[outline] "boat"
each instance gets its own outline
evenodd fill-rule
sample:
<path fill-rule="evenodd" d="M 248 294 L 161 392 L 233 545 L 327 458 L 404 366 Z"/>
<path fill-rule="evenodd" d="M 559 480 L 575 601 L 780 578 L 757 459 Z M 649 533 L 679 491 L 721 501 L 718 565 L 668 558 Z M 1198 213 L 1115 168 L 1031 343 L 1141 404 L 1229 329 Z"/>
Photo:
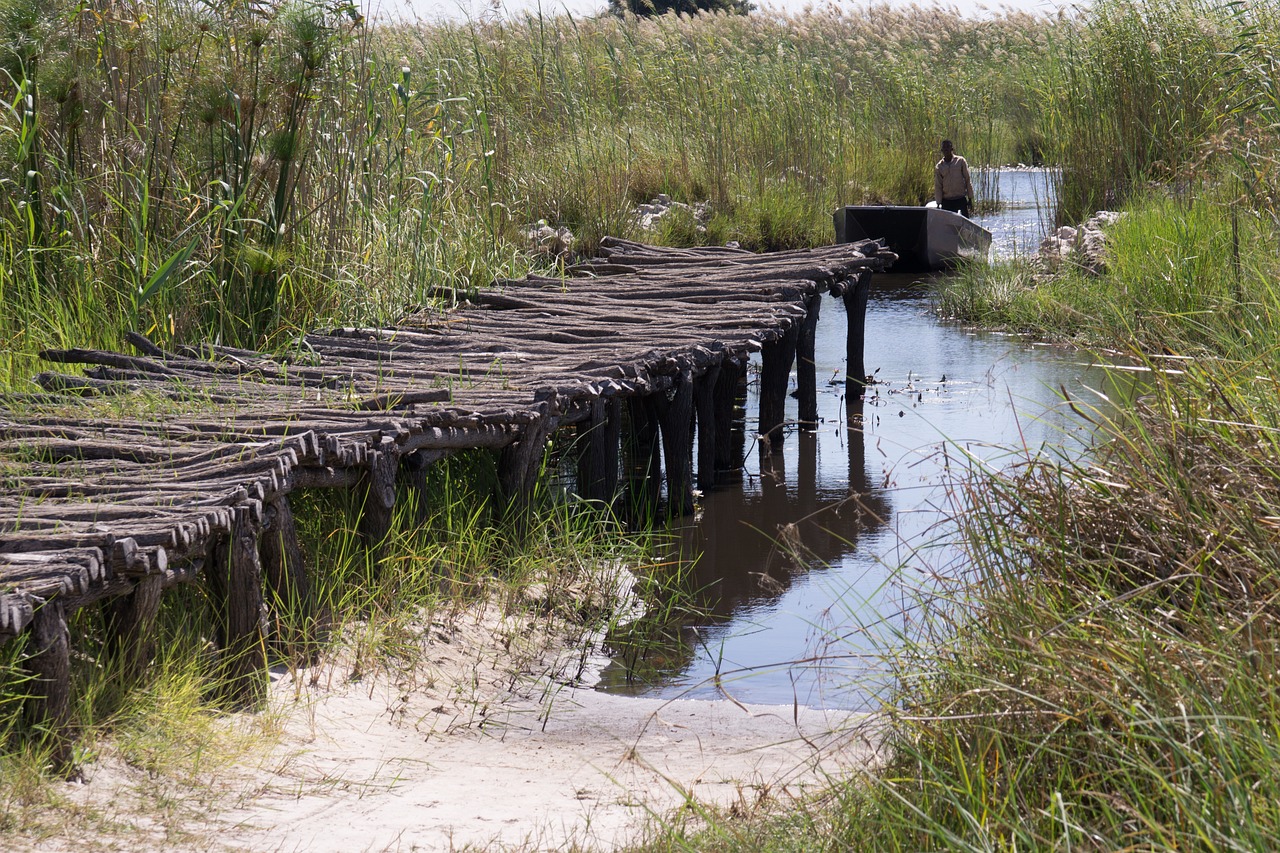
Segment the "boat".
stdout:
<path fill-rule="evenodd" d="M 881 239 L 899 258 L 890 271 L 914 273 L 949 269 L 966 260 L 985 261 L 992 237 L 990 232 L 962 215 L 933 206 L 884 206 L 865 205 L 839 207 L 833 215 L 837 243 L 854 242 L 867 239 Z"/>

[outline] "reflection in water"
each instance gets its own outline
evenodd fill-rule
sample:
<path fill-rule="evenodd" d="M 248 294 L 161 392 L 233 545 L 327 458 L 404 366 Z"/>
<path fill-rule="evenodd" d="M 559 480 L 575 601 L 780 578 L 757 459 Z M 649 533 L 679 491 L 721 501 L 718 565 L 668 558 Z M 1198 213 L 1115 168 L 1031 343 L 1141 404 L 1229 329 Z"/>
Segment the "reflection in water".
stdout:
<path fill-rule="evenodd" d="M 853 396 L 847 407 L 847 422 L 859 425 L 848 430 L 848 479 L 835 485 L 819 477 L 819 438 L 813 433 L 798 433 L 788 440 L 797 441 L 795 455 L 759 453 L 756 482 L 714 493 L 691 525 L 680 528 L 680 552 L 690 558 L 701 555 L 694 567 L 694 582 L 699 592 L 699 604 L 717 617 L 725 617 L 776 601 L 789 588 L 794 574 L 829 564 L 855 548 L 861 535 L 882 525 L 890 510 L 886 493 L 869 485 L 861 428 L 863 400 Z M 724 567 L 741 567 L 742 571 L 724 572 Z M 789 461 L 796 469 L 788 476 Z"/>
<path fill-rule="evenodd" d="M 953 573 L 961 562 L 947 518 L 952 499 L 949 486 L 974 459 L 999 466 L 1037 452 L 1077 456 L 1090 441 L 1088 427 L 1062 399 L 1062 391 L 1087 404 L 1103 398 L 1124 404 L 1134 393 L 1132 372 L 1118 377 L 1071 351 L 1033 345 L 1009 336 L 973 332 L 937 320 L 929 311 L 927 289 L 909 277 L 878 275 L 868 304 L 866 365 L 877 377 L 864 400 L 846 398 L 843 368 L 845 317 L 838 299 L 825 308 L 818 326 L 819 426 L 816 433 L 788 432 L 782 454 L 749 453 L 740 479 L 703 498 L 698 516 L 677 532 L 681 555 L 692 564 L 690 583 L 709 616 L 679 628 L 676 642 L 619 655 L 603 672 L 599 689 L 648 696 L 718 698 L 726 692 L 743 702 L 858 708 L 874 703 L 874 679 L 863 656 L 903 627 L 904 597 L 932 573 Z M 758 406 L 753 389 L 747 405 L 749 435 Z M 786 417 L 793 423 L 799 418 L 793 399 Z"/>
<path fill-rule="evenodd" d="M 679 638 L 658 648 L 630 648 L 604 671 L 599 689 L 641 695 L 713 697 L 748 676 L 752 693 L 766 682 L 828 687 L 836 661 L 810 662 L 777 655 L 785 650 L 800 652 L 794 620 L 772 618 L 803 587 L 807 574 L 839 564 L 858 549 L 860 540 L 882 529 L 892 514 L 889 492 L 868 467 L 865 444 L 864 413 L 867 403 L 861 395 L 845 395 L 841 378 L 826 397 L 827 411 L 833 403 L 842 407 L 841 415 L 822 433 L 790 433 L 786 453 L 772 454 L 759 447 L 743 477 L 706 497 L 697 515 L 672 531 L 678 558 L 693 565 L 687 583 L 701 618 L 679 627 Z M 839 454 L 842 475 L 836 473 L 832 450 Z M 632 632 L 626 632 L 625 643 L 643 642 Z M 805 704 L 827 704 L 812 694 Z M 765 701 L 754 694 L 749 701 Z"/>

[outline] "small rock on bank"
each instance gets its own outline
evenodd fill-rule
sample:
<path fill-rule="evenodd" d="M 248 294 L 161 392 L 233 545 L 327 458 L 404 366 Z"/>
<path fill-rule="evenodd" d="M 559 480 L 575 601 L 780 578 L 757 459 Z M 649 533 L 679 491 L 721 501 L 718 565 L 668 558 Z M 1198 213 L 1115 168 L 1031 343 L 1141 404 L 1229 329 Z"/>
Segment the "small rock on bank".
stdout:
<path fill-rule="evenodd" d="M 1042 266 L 1047 273 L 1057 272 L 1064 264 L 1071 264 L 1093 275 L 1099 275 L 1106 270 L 1106 238 L 1105 229 L 1121 219 L 1122 213 L 1111 211 L 1099 211 L 1079 227 L 1062 226 L 1055 233 L 1048 236 L 1041 242 L 1038 254 Z"/>

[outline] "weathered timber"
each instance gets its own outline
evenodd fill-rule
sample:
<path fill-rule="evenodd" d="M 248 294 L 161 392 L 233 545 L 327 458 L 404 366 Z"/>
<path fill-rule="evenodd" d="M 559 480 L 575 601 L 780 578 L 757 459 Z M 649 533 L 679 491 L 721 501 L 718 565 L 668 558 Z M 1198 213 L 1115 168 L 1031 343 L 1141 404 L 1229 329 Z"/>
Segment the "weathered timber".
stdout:
<path fill-rule="evenodd" d="M 798 420 L 801 431 L 813 431 L 817 429 L 818 414 L 815 353 L 816 343 L 816 331 L 821 304 L 821 295 L 815 295 L 805 299 L 806 315 L 799 327 L 796 357 L 797 387 L 799 407 Z"/>
<path fill-rule="evenodd" d="M 558 416 L 546 412 L 527 429 L 519 440 L 502 451 L 498 472 L 500 484 L 509 509 L 520 509 L 527 506 L 536 483 L 536 478 L 543 456 L 547 440 L 558 425 Z"/>
<path fill-rule="evenodd" d="M 624 438 L 624 461 L 627 478 L 627 493 L 630 513 L 637 518 L 649 518 L 655 513 L 660 499 L 662 470 L 662 450 L 659 438 L 659 424 L 655 404 L 650 397 L 631 397 L 626 400 L 629 427 Z"/>
<path fill-rule="evenodd" d="M 269 615 L 270 637 L 279 654 L 294 654 L 294 661 L 302 666 L 310 661 L 310 657 L 300 645 L 305 643 L 307 632 L 315 628 L 317 615 L 304 553 L 298 538 L 296 523 L 288 496 L 281 495 L 267 505 L 264 524 L 260 540 L 260 561 L 266 589 L 266 604 Z"/>
<path fill-rule="evenodd" d="M 685 368 L 670 393 L 653 395 L 654 407 L 659 422 L 666 475 L 668 513 L 674 515 L 685 515 L 692 511 L 693 505 L 691 466 L 689 450 L 691 440 L 690 425 L 693 413 L 694 394 L 692 372 Z"/>
<path fill-rule="evenodd" d="M 140 677 L 155 653 L 155 643 L 153 629 L 159 609 L 164 584 L 161 574 L 153 574 L 138 578 L 131 591 L 111 599 L 107 607 L 108 650 L 120 661 L 122 671 L 126 678 L 133 679 Z"/>
<path fill-rule="evenodd" d="M 735 412 L 739 402 L 739 390 L 745 378 L 745 363 L 733 358 L 726 358 L 720 366 L 713 391 L 715 443 L 715 467 L 717 474 L 739 469 L 742 462 L 742 448 L 734 446 L 734 428 Z"/>
<path fill-rule="evenodd" d="M 864 357 L 865 341 L 865 318 L 871 278 L 869 272 L 858 275 L 852 286 L 845 289 L 842 297 L 848 318 L 846 342 L 846 393 L 850 395 L 862 395 L 867 382 L 867 375 Z"/>
<path fill-rule="evenodd" d="M 218 644 L 231 700 L 250 704 L 261 694 L 269 594 L 278 639 L 286 622 L 311 618 L 309 578 L 298 546 L 289 495 L 298 488 L 355 488 L 365 492 L 360 529 L 371 547 L 385 538 L 395 504 L 397 472 L 418 492 L 419 515 L 426 511 L 426 466 L 461 449 L 499 450 L 500 485 L 513 506 L 521 506 L 533 489 L 547 439 L 560 427 L 580 429 L 586 444 L 578 488 L 590 500 L 612 501 L 623 469 L 634 513 L 648 516 L 658 503 L 664 470 L 671 512 L 691 509 L 694 457 L 699 488 L 713 488 L 716 473 L 742 464 L 741 418 L 748 356 L 759 351 L 765 363 L 760 430 L 779 448 L 787 372 L 799 346 L 802 396 L 809 394 L 810 334 L 822 292 L 844 297 L 850 313 L 849 379 L 863 378 L 861 321 L 870 274 L 895 258 L 873 242 L 763 255 L 727 248 L 671 249 L 606 238 L 598 260 L 574 267 L 569 278 L 533 276 L 469 295 L 438 287 L 439 301 L 386 328 L 340 328 L 306 334 L 296 351 L 279 356 L 206 343 L 167 350 L 134 333 L 128 337 L 139 356 L 81 348 L 48 351 L 48 361 L 85 365 L 83 376 L 49 372 L 37 379 L 49 393 L 11 395 L 0 400 L 0 461 L 9 487 L 0 493 L 0 642 L 31 631 L 46 692 L 29 709 L 52 729 L 68 725 L 58 661 L 66 659 L 66 617 L 75 608 L 106 603 L 110 642 L 134 673 L 146 666 L 156 605 L 164 588 L 204 577 L 218 616 Z M 133 395 L 146 395 L 137 416 L 121 415 Z M 113 397 L 109 407 L 84 398 Z"/>
<path fill-rule="evenodd" d="M 361 509 L 359 530 L 366 547 L 374 554 L 380 554 L 382 545 L 390 533 L 396 500 L 395 482 L 399 459 L 395 451 L 395 441 L 390 438 L 384 438 L 378 450 L 372 451 L 364 475 L 365 497 Z"/>
<path fill-rule="evenodd" d="M 776 453 L 782 450 L 785 403 L 790 372 L 795 359 L 797 342 L 799 335 L 799 324 L 793 323 L 781 337 L 765 345 L 761 350 L 762 360 L 760 396 L 759 427 L 758 431 L 762 447 Z"/>
<path fill-rule="evenodd" d="M 214 607 L 220 660 L 220 689 L 224 698 L 233 705 L 241 707 L 256 705 L 264 695 L 266 686 L 265 629 L 266 618 L 261 579 L 262 573 L 258 547 L 260 524 L 247 511 L 236 511 L 229 534 L 214 544 L 210 564 L 206 572 L 210 599 Z"/>
<path fill-rule="evenodd" d="M 716 400 L 716 390 L 722 366 L 718 363 L 694 380 L 694 406 L 697 434 L 697 478 L 699 490 L 707 494 L 715 488 L 717 474 L 717 443 L 721 438 L 717 425 Z M 728 440 L 727 434 L 723 439 Z"/>
<path fill-rule="evenodd" d="M 46 733 L 51 751 L 51 760 L 55 768 L 64 769 L 70 763 L 72 743 L 71 739 L 72 701 L 70 683 L 70 639 L 64 602 L 55 597 L 38 603 L 32 616 L 30 653 L 24 665 L 33 678 L 25 711 L 32 726 Z"/>
<path fill-rule="evenodd" d="M 619 441 L 621 426 L 621 401 L 616 398 L 596 398 L 591 401 L 589 416 L 577 424 L 579 441 L 583 443 L 579 458 L 579 494 L 587 500 L 607 503 L 612 500 L 618 489 L 619 455 Z"/>

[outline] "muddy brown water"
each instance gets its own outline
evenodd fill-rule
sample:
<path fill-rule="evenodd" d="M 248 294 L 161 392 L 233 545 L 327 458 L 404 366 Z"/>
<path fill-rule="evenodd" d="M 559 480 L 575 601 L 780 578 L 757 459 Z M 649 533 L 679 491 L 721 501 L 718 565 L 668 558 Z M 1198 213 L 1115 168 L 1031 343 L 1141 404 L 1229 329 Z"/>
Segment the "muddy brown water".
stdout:
<path fill-rule="evenodd" d="M 689 586 L 706 615 L 682 624 L 678 641 L 615 657 L 601 675 L 597 690 L 662 698 L 734 698 L 744 703 L 793 704 L 861 710 L 878 705 L 884 683 L 873 651 L 910 627 L 914 599 L 934 575 L 951 576 L 965 569 L 950 516 L 955 506 L 952 486 L 966 464 L 1006 466 L 1035 453 L 1077 458 L 1091 444 L 1091 427 L 1065 401 L 1062 393 L 1093 406 L 1123 405 L 1141 390 L 1142 374 L 1116 370 L 1077 351 L 1040 345 L 1013 336 L 978 332 L 938 319 L 931 310 L 927 286 L 916 277 L 878 275 L 867 308 L 866 364 L 877 380 L 862 400 L 846 398 L 844 382 L 845 315 L 839 300 L 825 300 L 818 325 L 819 429 L 814 433 L 789 432 L 782 454 L 760 454 L 748 444 L 742 477 L 703 497 L 698 514 L 676 527 L 677 551 L 692 564 Z M 1019 172 L 997 176 L 1007 206 L 983 223 L 995 233 L 994 252 L 1001 256 L 1033 250 L 1042 232 L 1043 173 Z M 747 436 L 753 435 L 758 402 L 753 382 L 747 405 Z M 788 423 L 797 420 L 796 401 L 789 399 Z"/>

